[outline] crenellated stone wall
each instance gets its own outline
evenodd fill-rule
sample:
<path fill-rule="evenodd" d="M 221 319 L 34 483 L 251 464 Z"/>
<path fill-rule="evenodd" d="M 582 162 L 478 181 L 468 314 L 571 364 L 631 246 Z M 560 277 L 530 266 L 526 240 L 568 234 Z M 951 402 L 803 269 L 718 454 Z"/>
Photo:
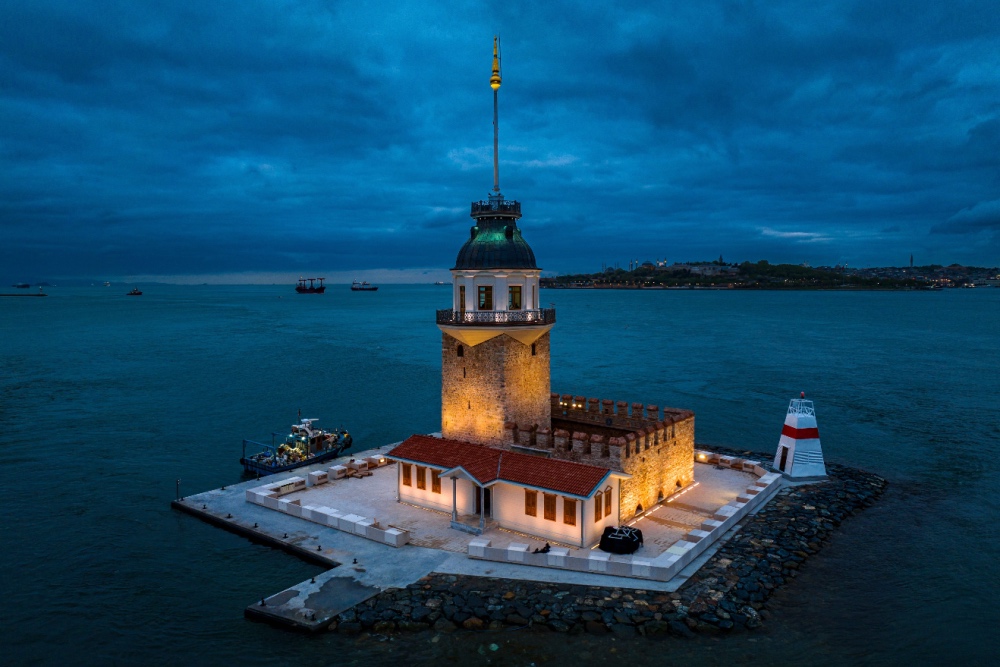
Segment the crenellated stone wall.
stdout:
<path fill-rule="evenodd" d="M 621 523 L 629 520 L 694 481 L 694 412 L 645 404 L 552 393 L 550 397 L 552 421 L 551 429 L 531 425 L 524 429 L 515 421 L 505 422 L 502 447 L 534 450 L 537 454 L 610 468 L 631 474 L 632 478 L 623 482 L 621 489 Z"/>

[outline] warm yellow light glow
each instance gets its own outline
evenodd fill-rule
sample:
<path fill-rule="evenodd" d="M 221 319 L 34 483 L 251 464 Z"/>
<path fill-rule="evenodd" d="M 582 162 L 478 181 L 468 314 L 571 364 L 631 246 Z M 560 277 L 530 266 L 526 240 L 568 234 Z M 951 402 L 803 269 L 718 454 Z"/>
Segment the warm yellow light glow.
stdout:
<path fill-rule="evenodd" d="M 494 47 L 492 71 L 492 75 L 490 79 L 490 86 L 494 91 L 498 90 L 501 85 L 500 68 L 498 53 L 498 38 L 494 36 Z"/>

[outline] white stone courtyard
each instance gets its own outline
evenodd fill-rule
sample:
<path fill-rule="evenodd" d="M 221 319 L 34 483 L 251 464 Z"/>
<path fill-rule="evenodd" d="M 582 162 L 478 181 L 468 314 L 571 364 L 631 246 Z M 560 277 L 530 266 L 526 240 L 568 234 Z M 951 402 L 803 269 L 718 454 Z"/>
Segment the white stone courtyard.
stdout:
<path fill-rule="evenodd" d="M 470 541 L 476 536 L 451 528 L 451 513 L 422 508 L 396 500 L 396 466 L 389 465 L 370 470 L 370 476 L 342 478 L 282 495 L 281 500 L 301 505 L 330 508 L 344 515 L 352 515 L 374 520 L 382 528 L 397 528 L 408 532 L 410 545 L 466 554 Z M 757 481 L 758 477 L 752 473 L 712 464 L 695 465 L 695 483 L 656 506 L 628 525 L 643 531 L 644 544 L 633 556 L 652 559 L 664 553 L 684 538 L 690 531 L 698 529 L 724 506 L 736 499 Z M 544 545 L 543 539 L 496 527 L 486 529 L 481 537 L 490 541 L 492 547 L 505 549 L 512 543 L 529 545 L 529 551 Z M 596 543 L 586 549 L 550 542 L 553 547 L 566 547 L 569 555 L 586 559 Z M 632 556 L 610 556 L 611 561 L 631 560 Z M 470 523 L 476 523 L 477 517 L 467 517 Z"/>

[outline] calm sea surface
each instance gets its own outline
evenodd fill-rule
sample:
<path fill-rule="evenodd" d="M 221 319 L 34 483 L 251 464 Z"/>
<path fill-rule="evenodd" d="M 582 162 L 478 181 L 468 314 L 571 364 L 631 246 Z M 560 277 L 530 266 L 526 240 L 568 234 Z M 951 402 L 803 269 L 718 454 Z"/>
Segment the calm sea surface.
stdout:
<path fill-rule="evenodd" d="M 522 632 L 399 636 L 384 642 L 331 635 L 307 638 L 243 620 L 244 605 L 312 576 L 319 569 L 169 509 L 178 477 L 186 494 L 238 481 L 241 438 L 264 439 L 302 415 L 349 427 L 360 447 L 378 446 L 439 428 L 440 339 L 432 311 L 451 302 L 448 287 L 386 285 L 377 293 L 357 294 L 335 285 L 323 296 L 295 295 L 289 286 L 146 286 L 144 297 L 125 297 L 128 286 L 51 288 L 49 298 L 0 299 L 0 421 L 2 652 L 9 664 L 281 665 L 414 663 L 536 665 L 629 663 L 659 665 L 692 658 L 703 664 L 757 663 L 866 664 L 996 663 L 1000 579 L 997 489 L 1000 484 L 1000 289 L 951 290 L 942 293 L 858 292 L 542 291 L 559 310 L 552 346 L 552 388 L 561 392 L 695 409 L 698 441 L 773 453 L 789 399 L 803 390 L 816 402 L 826 458 L 874 470 L 894 482 L 880 504 L 846 523 L 829 547 L 771 601 L 774 618 L 756 634 L 689 641 L 631 641 Z"/>

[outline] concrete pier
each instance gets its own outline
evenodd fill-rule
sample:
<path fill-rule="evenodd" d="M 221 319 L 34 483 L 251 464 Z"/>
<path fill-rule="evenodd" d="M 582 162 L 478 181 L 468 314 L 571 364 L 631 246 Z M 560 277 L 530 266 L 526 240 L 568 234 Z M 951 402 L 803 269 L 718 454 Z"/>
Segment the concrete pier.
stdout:
<path fill-rule="evenodd" d="M 338 614 L 390 588 L 402 588 L 432 573 L 479 576 L 516 580 L 641 589 L 666 592 L 676 591 L 735 531 L 725 536 L 670 581 L 644 580 L 595 572 L 563 570 L 469 558 L 464 547 L 470 537 L 452 530 L 459 538 L 461 551 L 449 550 L 450 544 L 410 544 L 397 548 L 337 529 L 291 516 L 247 501 L 246 489 L 292 477 L 308 477 L 309 473 L 347 462 L 351 458 L 384 455 L 394 444 L 327 462 L 180 498 L 171 504 L 174 508 L 262 544 L 282 549 L 312 563 L 332 569 L 280 592 L 261 590 L 249 599 L 244 614 L 249 618 L 308 632 L 324 631 Z M 418 512 L 422 515 L 427 511 L 399 505 L 391 494 L 375 493 L 372 478 L 358 480 L 338 480 L 336 484 L 358 485 L 350 495 L 363 500 L 372 499 L 374 511 L 383 517 L 393 508 L 398 512 Z M 427 522 L 437 519 L 436 515 L 427 515 Z M 390 472 L 382 469 L 376 475 Z"/>

